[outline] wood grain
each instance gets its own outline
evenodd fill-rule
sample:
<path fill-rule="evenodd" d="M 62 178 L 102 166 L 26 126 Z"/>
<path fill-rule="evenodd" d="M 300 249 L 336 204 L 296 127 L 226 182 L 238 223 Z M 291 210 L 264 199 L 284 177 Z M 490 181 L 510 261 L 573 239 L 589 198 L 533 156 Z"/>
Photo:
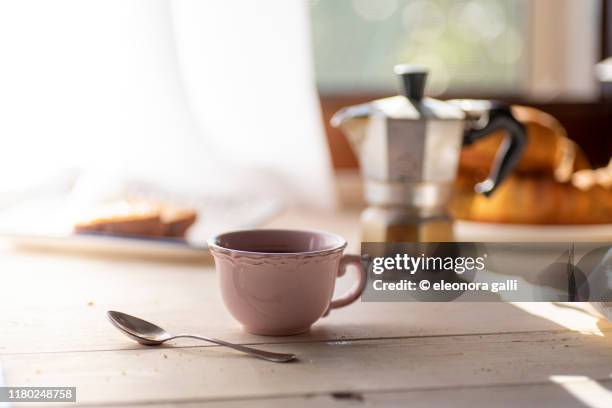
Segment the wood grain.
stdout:
<path fill-rule="evenodd" d="M 490 408 L 542 406 L 559 408 L 568 407 L 589 407 L 586 403 L 593 394 L 593 389 L 598 390 L 597 398 L 601 399 L 602 404 L 592 406 L 609 407 L 612 403 L 612 380 L 604 380 L 596 382 L 589 380 L 571 382 L 571 392 L 561 385 L 549 383 L 537 384 L 455 388 L 386 392 L 337 392 L 286 397 L 271 398 L 214 400 L 200 400 L 192 402 L 181 402 L 157 404 L 150 405 L 157 408 L 193 408 L 197 407 L 212 408 L 238 408 L 249 407 L 254 408 L 283 407 L 306 408 L 356 407 L 360 408 L 379 407 L 398 407 L 435 408 L 448 406 L 451 401 L 454 408 L 473 408 L 479 406 L 485 406 Z M 134 408 L 142 405 L 127 405 Z"/>
<path fill-rule="evenodd" d="M 579 395 L 596 395 L 599 401 L 608 402 L 612 361 L 612 325 L 587 304 L 430 303 L 357 303 L 321 319 L 308 334 L 288 337 L 263 337 L 246 334 L 225 310 L 218 292 L 213 265 L 209 262 L 165 262 L 113 257 L 81 257 L 55 253 L 15 251 L 8 247 L 0 247 L 0 360 L 7 385 L 24 386 L 61 385 L 78 386 L 78 404 L 123 406 L 153 403 L 157 406 L 305 406 L 403 406 L 407 400 L 414 406 L 442 406 L 452 401 L 458 406 L 522 406 L 544 401 L 555 406 L 589 405 Z M 256 344 L 273 351 L 296 352 L 302 360 L 283 366 L 256 360 L 219 347 L 188 341 L 175 342 L 176 347 L 144 348 L 128 340 L 107 323 L 104 314 L 107 309 L 122 310 L 154 321 L 172 331 L 201 333 L 245 344 Z M 348 237 L 350 252 L 359 251 L 357 211 L 334 213 L 285 213 L 269 226 L 331 230 Z M 550 376 L 570 376 L 570 386 L 554 384 Z M 350 276 L 339 281 L 338 292 L 350 285 Z"/>
<path fill-rule="evenodd" d="M 577 320 L 570 329 L 580 331 L 611 330 L 612 325 L 580 309 L 546 306 L 557 316 L 555 321 L 505 303 L 357 303 L 332 313 L 315 324 L 311 332 L 298 336 L 274 338 L 246 334 L 226 311 L 221 300 L 213 267 L 209 264 L 183 264 L 71 257 L 40 253 L 4 251 L 0 257 L 0 269 L 6 276 L 0 289 L 0 354 L 70 351 L 127 349 L 136 347 L 134 343 L 123 336 L 106 321 L 105 311 L 119 310 L 151 320 L 171 331 L 200 333 L 240 343 L 278 343 L 346 339 L 430 336 L 482 333 L 501 333 L 568 329 L 564 322 Z M 351 283 L 351 276 L 342 279 L 339 292 Z M 194 341 L 183 341 L 185 345 L 200 344 Z"/>
<path fill-rule="evenodd" d="M 473 387 L 526 384 L 551 384 L 551 376 L 584 376 L 593 380 L 609 380 L 612 361 L 611 335 L 597 336 L 574 333 L 531 333 L 525 334 L 478 335 L 376 340 L 315 342 L 275 345 L 266 345 L 267 349 L 280 352 L 297 352 L 301 360 L 295 363 L 275 364 L 250 358 L 219 347 L 201 347 L 170 349 L 146 348 L 135 350 L 11 355 L 10 359 L 2 359 L 7 385 L 38 386 L 56 384 L 69 384 L 78 388 L 78 402 L 86 404 L 108 403 L 121 404 L 154 401 L 179 401 L 262 398 L 338 392 L 366 392 L 453 389 Z"/>

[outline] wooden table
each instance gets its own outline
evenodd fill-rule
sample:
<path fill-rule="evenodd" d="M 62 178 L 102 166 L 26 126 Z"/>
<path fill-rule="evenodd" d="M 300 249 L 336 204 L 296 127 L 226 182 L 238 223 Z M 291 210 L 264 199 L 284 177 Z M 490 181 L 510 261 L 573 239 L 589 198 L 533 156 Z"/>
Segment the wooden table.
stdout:
<path fill-rule="evenodd" d="M 357 303 L 317 322 L 310 333 L 289 337 L 261 337 L 244 333 L 222 306 L 212 263 L 180 263 L 19 251 L 4 246 L 0 251 L 0 358 L 6 386 L 76 386 L 79 405 L 129 406 L 143 405 L 192 407 L 275 406 L 429 406 L 612 406 L 612 326 L 586 304 L 428 303 Z M 146 348 L 129 341 L 106 321 L 105 312 L 111 308 L 152 320 L 172 331 L 203 333 L 243 344 L 256 344 L 273 351 L 298 353 L 300 361 L 288 364 L 274 364 L 250 358 L 217 346 L 181 340 L 174 347 Z M 351 251 L 359 250 L 357 212 L 309 213 L 292 211 L 277 218 L 269 225 L 333 230 L 349 238 Z"/>

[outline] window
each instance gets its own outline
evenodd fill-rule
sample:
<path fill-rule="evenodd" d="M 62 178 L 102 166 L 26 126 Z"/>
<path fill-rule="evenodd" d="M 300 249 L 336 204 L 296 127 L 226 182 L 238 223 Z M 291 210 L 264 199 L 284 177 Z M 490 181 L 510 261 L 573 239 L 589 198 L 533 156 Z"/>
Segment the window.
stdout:
<path fill-rule="evenodd" d="M 598 22 L 601 5 L 600 0 L 537 0 L 310 0 L 314 56 L 319 89 L 322 94 L 389 94 L 397 89 L 391 67 L 397 63 L 425 64 L 430 70 L 428 94 L 468 96 L 525 95 L 532 98 L 549 99 L 564 97 L 593 98 L 596 87 L 593 67 L 598 59 Z"/>
<path fill-rule="evenodd" d="M 524 49 L 525 23 L 525 1 L 485 0 L 460 1 L 444 0 L 320 0 L 311 2 L 314 51 L 319 88 L 325 92 L 390 91 L 396 88 L 391 67 L 400 61 L 427 65 L 431 71 L 429 94 L 435 94 L 472 88 L 508 92 L 515 88 L 524 76 L 521 67 L 526 53 Z"/>

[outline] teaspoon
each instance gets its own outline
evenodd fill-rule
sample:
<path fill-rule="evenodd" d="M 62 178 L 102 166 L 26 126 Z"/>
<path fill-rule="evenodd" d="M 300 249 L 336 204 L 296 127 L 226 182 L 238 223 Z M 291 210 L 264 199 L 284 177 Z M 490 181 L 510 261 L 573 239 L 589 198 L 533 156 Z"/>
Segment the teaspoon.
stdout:
<path fill-rule="evenodd" d="M 185 334 L 172 335 L 162 328 L 152 323 L 130 315 L 116 311 L 108 311 L 107 316 L 110 322 L 125 335 L 143 345 L 152 346 L 160 345 L 165 342 L 173 339 L 182 338 L 190 338 L 202 340 L 219 345 L 228 347 L 271 362 L 288 362 L 297 358 L 294 354 L 275 353 L 261 350 L 216 339 L 201 336 Z"/>

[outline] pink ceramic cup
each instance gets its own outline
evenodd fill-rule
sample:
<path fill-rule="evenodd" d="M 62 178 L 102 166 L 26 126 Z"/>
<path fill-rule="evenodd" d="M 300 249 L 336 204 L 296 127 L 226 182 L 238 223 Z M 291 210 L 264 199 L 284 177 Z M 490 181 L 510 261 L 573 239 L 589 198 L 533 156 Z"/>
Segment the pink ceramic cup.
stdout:
<path fill-rule="evenodd" d="M 342 255 L 347 242 L 341 237 L 330 233 L 292 230 L 262 230 L 231 231 L 209 239 L 209 246 L 214 257 L 224 303 L 230 312 L 243 326 L 247 332 L 263 335 L 291 335 L 307 331 L 313 323 L 333 309 L 345 306 L 357 300 L 364 290 L 366 278 L 358 255 Z M 336 278 L 343 275 L 349 264 L 354 265 L 359 271 L 357 282 L 347 293 L 332 300 Z"/>

